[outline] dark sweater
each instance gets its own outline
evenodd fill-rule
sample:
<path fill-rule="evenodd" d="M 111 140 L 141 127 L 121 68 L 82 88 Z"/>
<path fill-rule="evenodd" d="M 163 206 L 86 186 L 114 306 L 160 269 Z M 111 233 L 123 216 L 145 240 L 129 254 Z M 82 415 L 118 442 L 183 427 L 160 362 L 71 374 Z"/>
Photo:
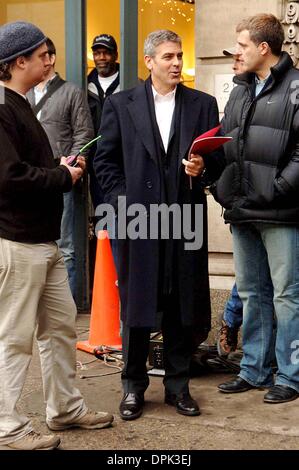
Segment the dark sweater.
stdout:
<path fill-rule="evenodd" d="M 18 242 L 29 243 L 41 243 L 53 241 L 60 237 L 60 226 L 63 207 L 63 192 L 69 191 L 72 187 L 72 181 L 70 173 L 65 166 L 55 166 L 52 151 L 47 137 L 42 127 L 34 115 L 29 103 L 19 94 L 5 87 L 4 104 L 0 104 L 0 237 Z"/>

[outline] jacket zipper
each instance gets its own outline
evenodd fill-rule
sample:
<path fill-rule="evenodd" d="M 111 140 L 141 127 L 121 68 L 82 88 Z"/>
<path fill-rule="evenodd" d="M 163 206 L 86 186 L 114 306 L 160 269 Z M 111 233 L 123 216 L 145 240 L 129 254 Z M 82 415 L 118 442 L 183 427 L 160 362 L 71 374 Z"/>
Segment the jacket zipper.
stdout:
<path fill-rule="evenodd" d="M 253 98 L 249 106 L 245 119 L 242 135 L 243 146 L 242 150 L 238 159 L 239 167 L 239 180 L 240 196 L 245 195 L 244 178 L 243 179 L 244 169 L 244 150 L 246 141 L 247 131 L 250 125 L 256 106 L 258 100 L 272 90 L 273 86 L 275 82 L 272 82 L 266 89 L 261 91 L 257 96 Z M 246 90 L 251 93 L 250 87 Z"/>
<path fill-rule="evenodd" d="M 246 132 L 250 125 L 251 120 L 256 106 L 256 100 L 254 99 L 250 104 L 248 110 L 246 114 L 243 130 L 242 135 L 242 150 L 240 151 L 239 160 L 239 176 L 240 180 L 239 181 L 240 194 L 241 198 L 244 194 L 245 196 L 244 177 L 243 179 L 244 173 L 244 152 L 246 141 L 247 134 Z"/>

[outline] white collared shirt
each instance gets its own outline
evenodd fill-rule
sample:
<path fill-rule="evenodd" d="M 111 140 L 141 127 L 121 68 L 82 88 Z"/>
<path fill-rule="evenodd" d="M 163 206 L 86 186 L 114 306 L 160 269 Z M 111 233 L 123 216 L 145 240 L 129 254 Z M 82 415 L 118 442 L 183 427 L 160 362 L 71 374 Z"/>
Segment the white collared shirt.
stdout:
<path fill-rule="evenodd" d="M 164 147 L 166 153 L 167 151 L 171 126 L 173 114 L 175 107 L 175 102 L 176 88 L 172 91 L 166 95 L 162 95 L 157 92 L 153 86 L 152 86 L 155 108 L 156 119 Z"/>
<path fill-rule="evenodd" d="M 265 85 L 270 75 L 270 73 L 269 73 L 264 80 L 260 80 L 256 74 L 255 77 L 255 86 L 256 84 L 255 91 L 255 96 L 258 96 L 260 92 L 261 92 Z"/>
<path fill-rule="evenodd" d="M 35 102 L 36 106 L 39 102 L 47 92 L 48 91 L 48 87 L 50 83 L 56 76 L 56 73 L 54 76 L 49 79 L 43 89 L 40 89 L 38 86 L 34 87 Z M 36 117 L 37 117 L 38 120 L 40 120 L 42 110 L 40 110 Z"/>

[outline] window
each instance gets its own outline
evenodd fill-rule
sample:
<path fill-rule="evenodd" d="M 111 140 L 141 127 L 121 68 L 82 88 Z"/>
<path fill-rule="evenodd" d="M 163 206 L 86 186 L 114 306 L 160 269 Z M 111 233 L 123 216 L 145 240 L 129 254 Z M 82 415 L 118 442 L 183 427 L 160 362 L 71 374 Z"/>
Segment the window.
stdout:
<path fill-rule="evenodd" d="M 32 23 L 39 27 L 44 32 L 46 36 L 50 37 L 55 44 L 57 51 L 57 55 L 56 70 L 65 78 L 65 37 L 64 14 L 64 0 L 1 0 L 0 5 L 0 24 L 13 21 L 27 21 Z"/>

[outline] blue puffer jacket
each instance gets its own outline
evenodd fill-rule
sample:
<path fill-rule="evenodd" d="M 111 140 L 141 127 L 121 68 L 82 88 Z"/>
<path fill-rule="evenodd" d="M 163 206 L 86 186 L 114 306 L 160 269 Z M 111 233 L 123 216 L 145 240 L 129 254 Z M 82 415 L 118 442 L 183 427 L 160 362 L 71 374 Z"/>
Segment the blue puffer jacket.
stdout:
<path fill-rule="evenodd" d="M 255 98 L 254 93 L 254 74 L 246 73 L 234 78 L 235 83 L 239 85 L 233 90 L 226 108 L 223 123 L 224 132 L 234 139 L 225 145 L 226 167 L 212 191 L 216 200 L 226 209 L 224 216 L 226 223 L 239 223 L 257 221 L 282 224 L 299 224 L 299 70 L 294 68 L 290 57 L 287 53 L 283 52 L 279 61 L 271 70 L 271 75 L 261 93 Z"/>

